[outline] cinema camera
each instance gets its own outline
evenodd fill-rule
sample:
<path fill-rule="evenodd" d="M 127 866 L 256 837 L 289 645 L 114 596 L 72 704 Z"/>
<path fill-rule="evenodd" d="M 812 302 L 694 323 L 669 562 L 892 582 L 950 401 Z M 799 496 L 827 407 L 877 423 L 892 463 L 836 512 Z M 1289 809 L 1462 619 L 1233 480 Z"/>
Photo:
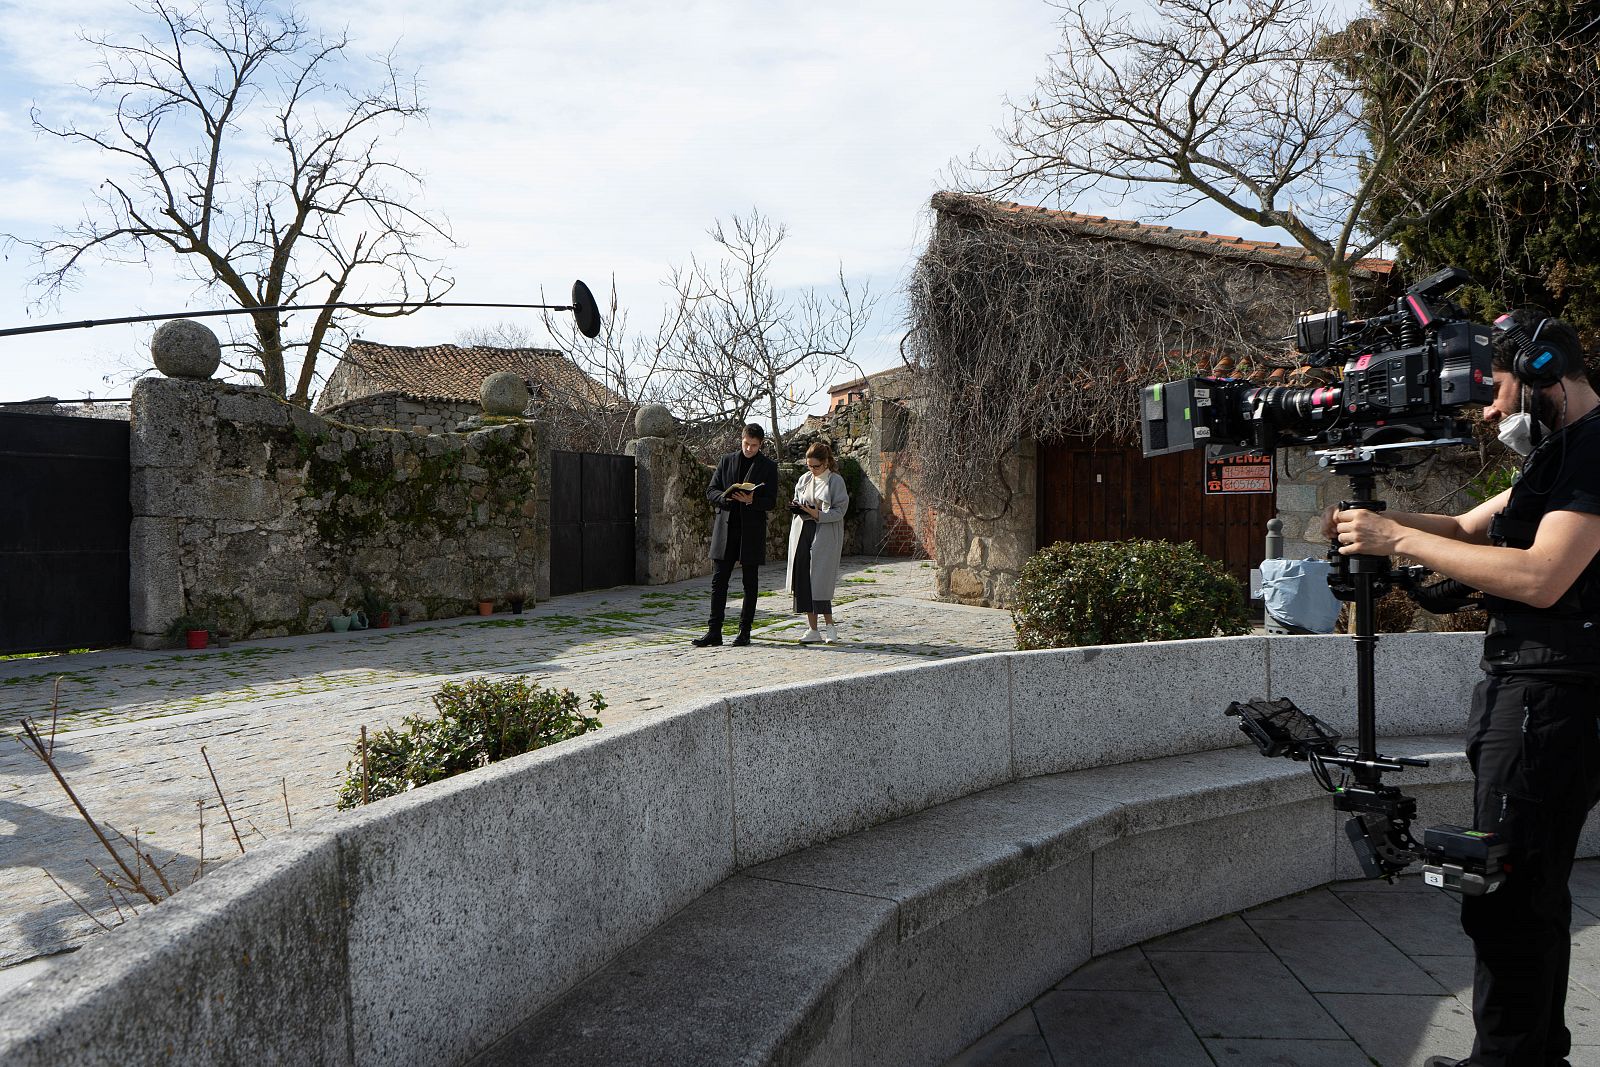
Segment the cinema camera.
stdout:
<path fill-rule="evenodd" d="M 1215 444 L 1225 450 L 1267 452 L 1286 445 L 1325 446 L 1317 454 L 1322 465 L 1350 478 L 1351 496 L 1340 509 L 1385 510 L 1374 494 L 1376 473 L 1404 464 L 1407 450 L 1471 443 L 1462 409 L 1494 399 L 1492 327 L 1470 321 L 1443 296 L 1474 279 L 1452 266 L 1413 284 L 1385 313 L 1355 321 L 1338 311 L 1298 316 L 1293 341 L 1309 366 L 1323 368 L 1342 361 L 1342 378 L 1335 384 L 1301 387 L 1265 386 L 1244 380 L 1196 377 L 1143 388 L 1141 441 L 1146 458 Z M 1234 702 L 1226 709 L 1263 754 L 1308 762 L 1318 783 L 1333 795 L 1334 808 L 1352 814 L 1345 827 L 1365 874 L 1388 879 L 1420 860 L 1427 883 L 1471 896 L 1492 892 L 1503 883 L 1507 847 L 1497 836 L 1446 824 L 1425 829 L 1420 844 L 1411 833 L 1416 800 L 1382 781 L 1383 772 L 1428 765 L 1426 760 L 1380 755 L 1376 750 L 1375 682 L 1376 600 L 1391 588 L 1401 587 L 1431 611 L 1456 610 L 1470 601 L 1455 582 L 1427 583 L 1423 568 L 1393 568 L 1388 557 L 1339 554 L 1336 540 L 1328 553 L 1334 568 L 1328 580 L 1336 598 L 1354 602 L 1359 734 L 1354 748 L 1341 744 L 1339 734 L 1286 699 Z"/>

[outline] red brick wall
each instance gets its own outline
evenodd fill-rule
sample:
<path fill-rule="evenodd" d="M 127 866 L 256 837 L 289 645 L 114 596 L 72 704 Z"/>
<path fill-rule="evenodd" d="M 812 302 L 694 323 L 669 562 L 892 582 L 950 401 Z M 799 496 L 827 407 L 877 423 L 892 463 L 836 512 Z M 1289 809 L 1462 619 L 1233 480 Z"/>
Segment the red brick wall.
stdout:
<path fill-rule="evenodd" d="M 915 465 L 913 454 L 908 452 L 886 452 L 881 455 L 881 483 L 883 491 L 880 507 L 884 541 L 881 551 L 884 555 L 907 556 L 917 559 L 931 559 L 934 540 L 935 515 L 931 509 L 918 507 L 914 486 Z"/>

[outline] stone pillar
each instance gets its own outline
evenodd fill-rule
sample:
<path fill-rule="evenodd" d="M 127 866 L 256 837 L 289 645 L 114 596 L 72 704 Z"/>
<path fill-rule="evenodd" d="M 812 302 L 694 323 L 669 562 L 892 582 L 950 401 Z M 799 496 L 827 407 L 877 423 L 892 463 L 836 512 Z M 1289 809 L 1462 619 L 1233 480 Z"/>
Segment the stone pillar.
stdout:
<path fill-rule="evenodd" d="M 711 472 L 678 440 L 675 419 L 660 405 L 645 405 L 636 416 L 636 429 L 641 435 L 626 445 L 626 453 L 636 461 L 636 580 L 642 584 L 669 584 L 710 573 L 709 546 L 712 512 L 704 494 Z"/>
<path fill-rule="evenodd" d="M 150 649 L 160 647 L 169 624 L 186 612 L 179 543 L 180 527 L 189 504 L 186 497 L 200 478 L 199 466 L 209 461 L 214 451 L 214 412 L 219 385 L 209 381 L 180 378 L 147 378 L 135 384 L 130 417 L 130 625 L 134 647 Z"/>
<path fill-rule="evenodd" d="M 941 598 L 967 604 L 995 607 L 1008 607 L 1022 565 L 1037 549 L 1037 512 L 1036 449 L 1033 441 L 1027 439 L 1000 460 L 998 484 L 969 509 L 940 509 L 935 527 L 934 552 L 937 564 L 936 589 Z"/>

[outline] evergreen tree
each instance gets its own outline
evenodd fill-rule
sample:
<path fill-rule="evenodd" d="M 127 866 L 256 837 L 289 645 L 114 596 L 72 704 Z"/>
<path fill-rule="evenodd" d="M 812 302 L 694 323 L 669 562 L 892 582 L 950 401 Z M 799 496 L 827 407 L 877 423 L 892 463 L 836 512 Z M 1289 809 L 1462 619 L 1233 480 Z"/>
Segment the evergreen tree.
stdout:
<path fill-rule="evenodd" d="M 1505 308 L 1536 304 L 1570 321 L 1591 338 L 1600 333 L 1600 143 L 1595 130 L 1600 62 L 1600 0 L 1541 0 L 1510 15 L 1491 0 L 1462 0 L 1462 11 L 1481 24 L 1475 77 L 1425 99 L 1407 99 L 1406 80 L 1392 77 L 1393 63 L 1422 63 L 1426 57 L 1386 55 L 1384 62 L 1364 62 L 1394 36 L 1385 24 L 1365 27 L 1370 50 L 1358 54 L 1354 69 L 1364 83 L 1370 113 L 1420 106 L 1429 112 L 1426 139 L 1414 145 L 1407 166 L 1387 170 L 1367 219 L 1370 228 L 1403 204 L 1451 196 L 1440 176 L 1467 167 L 1489 167 L 1496 177 L 1456 196 L 1426 223 L 1401 228 L 1395 236 L 1403 276 L 1419 276 L 1448 263 L 1468 268 L 1483 285 L 1465 301 L 1474 315 L 1486 318 Z M 1402 4 L 1389 10 L 1386 21 L 1404 17 Z"/>

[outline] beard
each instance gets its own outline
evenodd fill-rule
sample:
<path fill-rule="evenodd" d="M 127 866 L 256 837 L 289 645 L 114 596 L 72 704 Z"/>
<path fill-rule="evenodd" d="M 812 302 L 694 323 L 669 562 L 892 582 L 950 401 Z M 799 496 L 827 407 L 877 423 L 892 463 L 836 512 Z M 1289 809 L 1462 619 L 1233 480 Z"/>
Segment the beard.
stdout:
<path fill-rule="evenodd" d="M 1543 391 L 1527 390 L 1528 410 L 1531 416 L 1545 427 L 1552 430 L 1560 427 L 1566 406 L 1564 393 L 1560 398 L 1552 398 Z"/>

